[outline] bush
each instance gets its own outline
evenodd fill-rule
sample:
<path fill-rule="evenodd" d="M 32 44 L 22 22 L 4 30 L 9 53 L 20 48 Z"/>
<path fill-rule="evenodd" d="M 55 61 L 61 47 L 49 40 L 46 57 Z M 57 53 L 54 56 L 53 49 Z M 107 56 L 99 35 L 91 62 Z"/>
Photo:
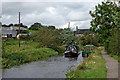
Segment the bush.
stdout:
<path fill-rule="evenodd" d="M 28 35 L 22 35 L 21 34 L 20 39 L 25 40 L 30 40 L 30 36 Z"/>
<path fill-rule="evenodd" d="M 58 30 L 54 29 L 54 30 L 46 28 L 48 27 L 43 27 L 39 29 L 39 31 L 31 35 L 31 39 L 34 41 L 38 42 L 42 44 L 42 46 L 54 49 L 55 50 L 57 50 L 57 46 L 61 45 L 60 44 L 60 40 L 59 35 L 60 37 L 60 32 Z M 39 35 L 38 36 L 38 34 L 39 34 Z"/>
<path fill-rule="evenodd" d="M 118 56 L 120 52 L 119 49 L 120 49 L 119 45 L 120 47 L 119 42 L 120 38 L 119 40 L 120 36 L 120 30 L 114 30 L 114 32 L 112 36 L 108 38 L 106 42 L 105 43 L 105 49 L 106 49 L 108 54 L 112 54 L 111 53 Z"/>
<path fill-rule="evenodd" d="M 95 35 L 88 34 L 86 35 L 85 35 L 80 38 L 81 42 L 82 45 L 91 44 L 95 45 L 93 46 L 98 46 L 99 45 L 98 41 L 99 43 L 98 35 L 94 34 Z"/>
<path fill-rule="evenodd" d="M 66 49 L 65 46 L 59 46 L 57 50 L 59 54 L 63 54 L 64 53 Z"/>

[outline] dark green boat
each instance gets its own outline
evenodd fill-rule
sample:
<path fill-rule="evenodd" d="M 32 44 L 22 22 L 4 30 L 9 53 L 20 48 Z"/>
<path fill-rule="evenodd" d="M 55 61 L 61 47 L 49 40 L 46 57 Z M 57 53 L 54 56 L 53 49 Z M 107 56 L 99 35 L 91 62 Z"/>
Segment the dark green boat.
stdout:
<path fill-rule="evenodd" d="M 79 54 L 77 48 L 73 45 L 69 45 L 66 49 L 65 54 L 64 52 L 65 57 L 77 57 Z"/>
<path fill-rule="evenodd" d="M 91 53 L 93 48 L 93 45 L 87 45 L 83 47 L 82 56 L 83 57 L 85 57 L 86 54 L 87 58 Z"/>

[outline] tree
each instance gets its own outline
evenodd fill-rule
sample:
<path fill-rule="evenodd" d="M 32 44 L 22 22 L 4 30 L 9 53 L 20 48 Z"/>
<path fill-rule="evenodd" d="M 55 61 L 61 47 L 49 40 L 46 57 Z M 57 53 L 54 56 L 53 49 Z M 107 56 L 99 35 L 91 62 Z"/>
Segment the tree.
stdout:
<path fill-rule="evenodd" d="M 13 24 L 9 24 L 8 26 L 11 27 L 9 26 L 13 26 Z"/>
<path fill-rule="evenodd" d="M 67 44 L 72 42 L 73 40 L 74 42 L 74 32 L 73 32 L 68 28 L 64 28 L 66 29 L 62 30 L 60 40 L 61 38 L 61 43 L 63 44 Z"/>
<path fill-rule="evenodd" d="M 37 32 L 31 35 L 31 39 L 32 37 L 33 41 L 36 41 L 40 43 L 40 46 L 51 48 L 56 50 L 58 48 L 56 47 L 60 45 L 60 34 L 59 30 L 55 29 L 53 30 L 46 27 L 41 27 Z"/>
<path fill-rule="evenodd" d="M 102 2 L 101 6 L 99 3 L 96 7 L 95 5 L 95 11 L 91 12 L 93 11 L 90 11 L 90 14 L 93 18 L 91 22 L 91 26 L 93 26 L 89 29 L 95 32 L 100 34 L 99 37 L 100 35 L 101 39 L 105 40 L 110 36 L 112 36 L 112 30 L 115 26 L 116 28 L 116 25 L 114 21 L 114 16 L 117 15 L 113 12 L 117 12 L 118 7 L 117 7 L 116 3 L 110 2 L 106 1 L 108 2 Z"/>
<path fill-rule="evenodd" d="M 14 24 L 14 26 L 19 27 L 19 24 Z"/>
<path fill-rule="evenodd" d="M 120 40 L 119 42 L 120 38 L 119 40 L 120 36 L 120 7 L 118 7 L 116 3 L 110 2 L 106 1 L 108 2 L 102 2 L 101 6 L 99 3 L 98 6 L 95 6 L 95 11 L 91 12 L 93 11 L 90 11 L 90 14 L 93 18 L 91 22 L 91 26 L 92 26 L 90 29 L 95 32 L 99 34 L 99 38 L 103 40 L 104 40 L 105 45 L 104 43 L 104 45 L 106 50 L 109 54 L 111 53 L 115 55 L 119 55 L 117 54 L 120 53 L 119 48 L 120 50 L 119 44 Z"/>
<path fill-rule="evenodd" d="M 27 27 L 27 26 L 22 23 L 20 23 L 20 27 L 28 28 Z M 14 26 L 19 27 L 19 24 L 14 24 Z"/>
<path fill-rule="evenodd" d="M 48 26 L 49 29 L 55 29 L 55 26 Z"/>
<path fill-rule="evenodd" d="M 2 27 L 10 27 L 8 25 L 4 24 L 3 23 Z"/>
<path fill-rule="evenodd" d="M 32 30 L 37 30 L 41 27 L 44 27 L 39 23 L 37 22 L 32 25 L 31 26 L 29 29 Z"/>
<path fill-rule="evenodd" d="M 85 33 L 84 31 L 84 36 L 80 37 L 80 39 L 82 43 L 82 45 L 92 44 L 96 46 L 98 46 L 99 40 L 98 35 L 96 34 L 92 34 L 88 31 L 86 31 Z"/>

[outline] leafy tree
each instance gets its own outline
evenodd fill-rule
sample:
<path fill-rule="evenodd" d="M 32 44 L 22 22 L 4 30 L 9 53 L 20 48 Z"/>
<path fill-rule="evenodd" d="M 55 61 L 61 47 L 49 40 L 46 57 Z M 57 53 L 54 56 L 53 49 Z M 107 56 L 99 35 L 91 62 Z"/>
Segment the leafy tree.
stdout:
<path fill-rule="evenodd" d="M 48 26 L 49 29 L 55 29 L 55 26 Z"/>
<path fill-rule="evenodd" d="M 4 24 L 3 23 L 2 27 L 10 27 L 8 25 Z"/>
<path fill-rule="evenodd" d="M 55 29 L 53 30 L 46 27 L 41 27 L 37 32 L 31 35 L 31 39 L 32 37 L 33 41 L 36 41 L 40 43 L 40 46 L 38 47 L 46 47 L 51 48 L 56 50 L 58 48 L 56 47 L 60 45 L 60 40 L 59 42 L 60 38 L 60 36 L 59 38 L 60 34 L 59 30 Z"/>
<path fill-rule="evenodd" d="M 61 43 L 63 44 L 67 44 L 73 42 L 74 38 L 74 32 L 73 32 L 68 28 L 64 28 L 66 29 L 62 30 L 60 40 L 61 38 Z"/>
<path fill-rule="evenodd" d="M 119 52 L 120 54 L 119 48 L 120 50 L 119 44 L 120 40 L 119 42 L 120 38 L 119 40 L 120 36 L 120 7 L 118 7 L 116 3 L 110 2 L 106 1 L 108 2 L 102 2 L 101 6 L 99 3 L 98 6 L 95 6 L 95 11 L 91 12 L 93 11 L 90 11 L 90 14 L 93 18 L 91 22 L 91 30 L 99 34 L 99 38 L 103 40 L 104 40 L 105 45 L 104 45 L 106 50 L 107 50 L 108 53 L 112 53 L 113 54 L 118 55 Z"/>
<path fill-rule="evenodd" d="M 19 27 L 19 24 L 14 24 L 14 26 Z"/>
<path fill-rule="evenodd" d="M 116 15 L 115 12 L 117 12 L 118 7 L 117 7 L 116 3 L 110 2 L 106 1 L 108 2 L 102 2 L 101 6 L 99 3 L 96 7 L 95 5 L 95 11 L 91 12 L 93 11 L 90 11 L 90 14 L 93 18 L 91 22 L 91 26 L 93 26 L 89 29 L 95 32 L 101 34 L 99 36 L 100 38 L 105 40 L 106 39 L 110 36 L 112 36 L 112 30 L 115 26 L 116 28 L 116 25 L 114 21 L 114 16 Z"/>
<path fill-rule="evenodd" d="M 86 31 L 85 33 L 84 31 L 84 36 L 80 37 L 80 38 L 82 45 L 91 44 L 95 45 L 96 46 L 100 45 L 97 43 L 99 43 L 99 39 L 97 34 L 92 34 L 88 31 Z"/>
<path fill-rule="evenodd" d="M 32 30 L 37 30 L 41 27 L 44 27 L 39 23 L 37 22 L 32 25 L 31 26 L 29 29 Z"/>
<path fill-rule="evenodd" d="M 28 28 L 27 27 L 27 26 L 22 23 L 20 23 L 20 27 Z M 19 27 L 19 24 L 14 24 L 14 26 Z"/>
<path fill-rule="evenodd" d="M 8 26 L 11 27 L 9 26 L 13 26 L 13 24 L 9 24 Z"/>

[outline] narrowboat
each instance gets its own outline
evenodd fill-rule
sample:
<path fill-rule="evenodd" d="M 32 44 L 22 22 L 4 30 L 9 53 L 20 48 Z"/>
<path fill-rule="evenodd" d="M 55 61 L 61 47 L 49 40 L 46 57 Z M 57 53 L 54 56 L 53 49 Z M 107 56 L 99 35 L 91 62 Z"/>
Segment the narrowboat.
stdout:
<path fill-rule="evenodd" d="M 86 57 L 84 56 L 87 55 L 87 57 L 91 54 L 93 47 L 93 45 L 87 45 L 83 47 L 82 56 L 82 57 Z"/>
<path fill-rule="evenodd" d="M 65 52 L 64 53 L 65 57 L 78 57 L 79 54 L 77 48 L 73 45 L 71 45 L 67 47 Z"/>

